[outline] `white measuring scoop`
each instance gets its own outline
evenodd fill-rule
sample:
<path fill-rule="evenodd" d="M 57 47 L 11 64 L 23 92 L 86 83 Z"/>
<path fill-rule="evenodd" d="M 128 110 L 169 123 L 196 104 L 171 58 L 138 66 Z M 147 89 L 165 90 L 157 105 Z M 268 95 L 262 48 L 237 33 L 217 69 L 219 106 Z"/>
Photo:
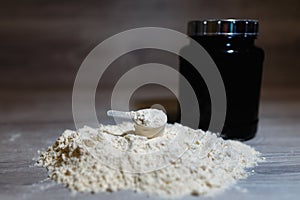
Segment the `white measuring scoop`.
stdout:
<path fill-rule="evenodd" d="M 156 109 L 142 109 L 142 110 L 127 112 L 112 110 L 107 111 L 107 115 L 111 117 L 115 117 L 129 119 L 133 120 L 134 124 L 135 132 L 135 134 L 147 137 L 147 138 L 151 138 L 159 136 L 163 134 L 164 129 L 167 122 L 167 116 L 163 111 Z"/>

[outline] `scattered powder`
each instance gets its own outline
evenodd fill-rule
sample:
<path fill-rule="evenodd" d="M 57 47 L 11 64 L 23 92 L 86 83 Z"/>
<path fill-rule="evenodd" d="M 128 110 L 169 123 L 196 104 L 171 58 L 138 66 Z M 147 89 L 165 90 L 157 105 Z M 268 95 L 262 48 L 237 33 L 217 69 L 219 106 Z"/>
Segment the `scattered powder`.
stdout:
<path fill-rule="evenodd" d="M 255 166 L 260 160 L 259 153 L 249 146 L 238 141 L 224 140 L 213 133 L 196 130 L 177 124 L 167 124 L 163 136 L 151 139 L 133 134 L 122 134 L 132 131 L 135 126 L 131 123 L 124 123 L 119 125 L 101 125 L 96 129 L 85 127 L 76 131 L 66 130 L 53 145 L 40 155 L 37 165 L 47 168 L 50 178 L 64 185 L 73 191 L 90 192 L 101 192 L 108 191 L 113 192 L 122 189 L 135 191 L 170 198 L 177 198 L 186 195 L 213 195 L 233 185 L 237 180 L 246 178 L 250 173 L 245 170 Z M 115 136 L 109 133 L 118 133 Z"/>
<path fill-rule="evenodd" d="M 21 134 L 19 133 L 15 134 L 12 134 L 10 138 L 9 137 L 9 142 L 14 142 L 17 138 L 21 137 Z"/>

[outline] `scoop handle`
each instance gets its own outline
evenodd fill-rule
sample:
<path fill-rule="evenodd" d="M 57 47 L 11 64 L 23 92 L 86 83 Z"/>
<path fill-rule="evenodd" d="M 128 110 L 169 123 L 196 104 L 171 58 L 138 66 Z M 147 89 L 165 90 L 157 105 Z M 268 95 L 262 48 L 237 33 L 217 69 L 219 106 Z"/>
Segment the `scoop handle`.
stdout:
<path fill-rule="evenodd" d="M 132 119 L 132 114 L 131 112 L 127 112 L 114 110 L 108 110 L 107 112 L 107 116 L 114 117 L 129 119 Z"/>

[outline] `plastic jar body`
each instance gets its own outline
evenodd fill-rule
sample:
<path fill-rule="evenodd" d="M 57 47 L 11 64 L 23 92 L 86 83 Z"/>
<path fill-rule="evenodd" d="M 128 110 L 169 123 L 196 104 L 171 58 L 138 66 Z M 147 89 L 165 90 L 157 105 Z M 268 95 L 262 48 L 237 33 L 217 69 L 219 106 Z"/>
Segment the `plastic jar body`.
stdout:
<path fill-rule="evenodd" d="M 221 75 L 224 83 L 226 93 L 227 107 L 225 123 L 221 134 L 223 138 L 246 140 L 254 137 L 257 130 L 260 93 L 264 55 L 264 51 L 260 48 L 254 45 L 254 37 L 214 35 L 215 36 L 193 36 L 191 37 L 204 47 L 216 64 Z M 192 86 L 197 96 L 200 109 L 200 117 L 199 128 L 206 131 L 210 122 L 211 112 L 211 105 L 210 96 L 206 84 L 201 76 L 193 67 L 193 66 L 180 57 L 180 72 L 189 82 Z"/>

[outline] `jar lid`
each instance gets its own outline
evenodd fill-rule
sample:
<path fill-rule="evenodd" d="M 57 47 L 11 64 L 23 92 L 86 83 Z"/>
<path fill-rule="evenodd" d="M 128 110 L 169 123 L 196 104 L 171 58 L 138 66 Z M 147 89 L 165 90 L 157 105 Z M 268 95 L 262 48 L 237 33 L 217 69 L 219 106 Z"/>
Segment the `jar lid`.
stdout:
<path fill-rule="evenodd" d="M 227 36 L 232 36 L 253 37 L 257 37 L 258 33 L 258 24 L 259 26 L 258 20 L 246 19 L 207 19 L 205 20 L 198 20 L 190 21 L 188 24 L 188 35 L 191 36 L 220 36 L 218 35 Z"/>

